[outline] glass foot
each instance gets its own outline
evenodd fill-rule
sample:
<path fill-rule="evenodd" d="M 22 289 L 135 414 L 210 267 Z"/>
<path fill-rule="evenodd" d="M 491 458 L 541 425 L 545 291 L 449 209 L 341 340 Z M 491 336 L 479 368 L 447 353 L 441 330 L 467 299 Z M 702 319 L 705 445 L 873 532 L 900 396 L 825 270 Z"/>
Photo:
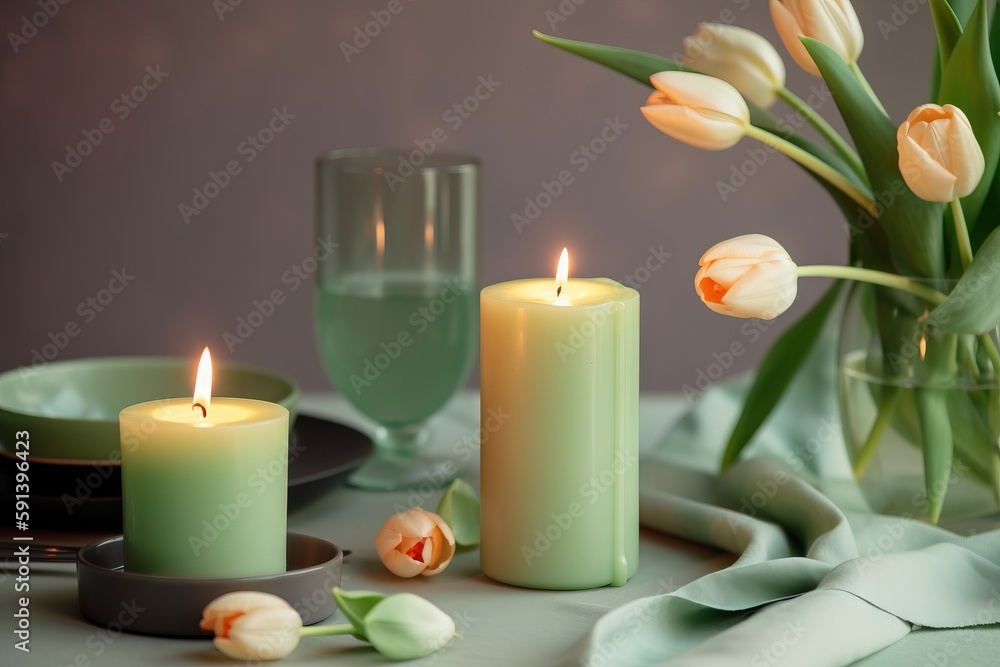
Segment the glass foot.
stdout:
<path fill-rule="evenodd" d="M 405 454 L 389 451 L 377 446 L 373 457 L 356 471 L 348 480 L 349 485 L 370 491 L 387 491 L 424 488 L 438 489 L 450 483 L 464 472 L 461 466 L 450 458 L 427 455 L 421 453 Z"/>

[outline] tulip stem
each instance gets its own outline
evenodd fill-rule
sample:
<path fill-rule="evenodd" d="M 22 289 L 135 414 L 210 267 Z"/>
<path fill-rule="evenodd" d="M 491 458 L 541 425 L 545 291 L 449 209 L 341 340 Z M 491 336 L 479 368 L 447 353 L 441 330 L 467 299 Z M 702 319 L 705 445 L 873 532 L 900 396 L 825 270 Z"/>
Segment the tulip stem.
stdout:
<path fill-rule="evenodd" d="M 777 95 L 813 126 L 833 147 L 861 179 L 867 182 L 868 176 L 858 155 L 838 132 L 819 114 L 807 103 L 790 90 L 783 86 L 776 89 Z"/>
<path fill-rule="evenodd" d="M 824 179 L 860 205 L 873 217 L 878 218 L 878 212 L 875 204 L 871 197 L 862 191 L 837 170 L 808 152 L 783 138 L 750 124 L 746 135 L 780 151 L 803 166 Z"/>
<path fill-rule="evenodd" d="M 299 633 L 301 637 L 345 635 L 355 634 L 357 631 L 352 624 L 329 625 L 328 626 L 320 625 L 315 625 L 301 628 Z"/>
<path fill-rule="evenodd" d="M 850 62 L 850 68 L 856 76 L 858 80 L 866 91 L 871 99 L 880 110 L 888 117 L 888 114 L 873 89 L 870 85 L 859 66 L 858 66 L 856 62 Z"/>
<path fill-rule="evenodd" d="M 963 268 L 963 272 L 967 271 L 973 259 L 973 253 L 968 228 L 960 200 L 957 197 L 951 201 L 951 206 L 959 253 Z M 1000 353 L 989 334 L 980 334 L 979 338 L 994 368 L 994 376 L 1000 375 Z"/>
<path fill-rule="evenodd" d="M 813 265 L 798 267 L 798 277 L 824 277 L 853 280 L 897 289 L 911 293 L 935 305 L 939 305 L 946 299 L 946 295 L 937 290 L 905 277 L 890 273 L 857 267 L 838 265 Z"/>
<path fill-rule="evenodd" d="M 963 269 L 963 271 L 967 271 L 973 259 L 973 253 L 969 233 L 962 206 L 957 197 L 951 201 L 951 206 L 958 247 Z"/>
<path fill-rule="evenodd" d="M 890 422 L 892 415 L 899 400 L 901 392 L 899 387 L 885 386 L 883 392 L 875 421 L 853 465 L 854 479 L 860 481 L 874 457 L 886 429 Z"/>
<path fill-rule="evenodd" d="M 989 334 L 987 333 L 983 333 L 978 336 L 981 344 L 986 352 L 994 368 L 994 378 L 1000 377 L 1000 351 Z"/>

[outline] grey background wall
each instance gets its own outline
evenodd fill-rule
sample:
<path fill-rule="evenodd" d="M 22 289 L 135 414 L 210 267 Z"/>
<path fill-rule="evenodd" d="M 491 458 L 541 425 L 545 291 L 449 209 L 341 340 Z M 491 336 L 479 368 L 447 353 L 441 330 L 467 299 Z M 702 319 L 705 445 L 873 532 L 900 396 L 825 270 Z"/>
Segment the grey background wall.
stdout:
<path fill-rule="evenodd" d="M 642 388 L 662 390 L 694 385 L 701 373 L 733 372 L 752 366 L 777 332 L 814 299 L 823 285 L 808 284 L 791 314 L 759 327 L 710 313 L 697 299 L 691 284 L 699 254 L 720 239 L 757 230 L 777 237 L 800 263 L 843 262 L 847 238 L 837 210 L 812 181 L 784 158 L 770 157 L 723 199 L 718 183 L 729 181 L 757 146 L 747 140 L 725 153 L 704 153 L 669 139 L 644 122 L 639 111 L 648 91 L 635 83 L 532 39 L 530 29 L 672 55 L 700 20 L 734 21 L 777 41 L 765 0 L 650 1 L 406 0 L 375 37 L 351 43 L 389 0 L 255 2 L 132 2 L 117 0 L 70 1 L 35 31 L 26 27 L 43 2 L 7 0 L 0 10 L 0 307 L 0 369 L 26 365 L 54 339 L 65 344 L 57 358 L 146 353 L 194 356 L 207 343 L 219 357 L 264 365 L 294 375 L 306 388 L 329 388 L 313 344 L 312 283 L 282 280 L 313 251 L 313 156 L 329 148 L 373 145 L 411 147 L 440 127 L 448 136 L 439 149 L 475 153 L 484 163 L 483 212 L 480 229 L 480 283 L 550 274 L 559 248 L 570 245 L 575 274 L 622 279 L 645 264 L 653 248 L 672 254 L 657 271 L 642 273 Z M 855 2 L 868 39 L 861 63 L 896 121 L 925 99 L 933 35 L 926 3 L 897 3 Z M 517 230 L 511 219 L 563 169 L 573 170 L 574 182 L 530 225 Z M 264 323 L 230 352 L 222 337 L 276 288 L 287 298 Z M 627 126 L 583 172 L 576 151 L 599 136 L 609 119 Z M 444 114 L 476 91 L 482 78 L 500 83 L 458 126 Z M 241 168 L 212 199 L 193 200 L 231 160 Z M 807 98 L 820 84 L 786 60 L 792 88 Z M 273 121 L 280 130 L 267 145 L 246 142 Z M 97 144 L 77 161 L 66 149 L 81 142 Z M 833 102 L 820 94 L 823 114 L 837 119 Z M 204 207 L 185 216 L 179 205 Z"/>

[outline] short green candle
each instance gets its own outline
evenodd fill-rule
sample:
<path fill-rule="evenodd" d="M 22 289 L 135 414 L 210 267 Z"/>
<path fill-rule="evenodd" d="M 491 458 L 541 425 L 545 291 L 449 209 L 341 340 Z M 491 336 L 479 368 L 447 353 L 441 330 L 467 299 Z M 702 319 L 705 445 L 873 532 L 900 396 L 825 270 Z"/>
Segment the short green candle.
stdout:
<path fill-rule="evenodd" d="M 481 446 L 482 513 L 481 564 L 484 573 L 495 580 L 524 587 L 565 590 L 624 584 L 636 571 L 638 546 L 638 385 L 639 293 L 608 279 L 568 280 L 557 287 L 552 279 L 511 281 L 487 287 L 481 293 L 481 404 L 483 424 L 504 415 L 503 423 Z"/>
<path fill-rule="evenodd" d="M 126 408 L 120 414 L 123 516 L 124 520 L 124 566 L 127 571 L 155 575 L 197 578 L 229 578 L 276 574 L 284 571 L 287 503 L 288 411 L 282 406 L 254 399 L 213 398 L 205 411 L 192 407 L 192 399 L 174 399 L 143 403 Z"/>

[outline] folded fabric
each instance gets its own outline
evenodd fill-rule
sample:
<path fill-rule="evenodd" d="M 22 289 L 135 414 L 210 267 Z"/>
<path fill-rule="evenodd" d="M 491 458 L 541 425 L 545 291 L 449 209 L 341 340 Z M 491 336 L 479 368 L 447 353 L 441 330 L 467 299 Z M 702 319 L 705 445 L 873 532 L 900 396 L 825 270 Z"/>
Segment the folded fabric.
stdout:
<path fill-rule="evenodd" d="M 602 617 L 566 659 L 568 664 L 596 667 L 661 664 L 676 667 L 776 666 L 843 667 L 893 644 L 916 627 L 961 628 L 1000 623 L 1000 531 L 965 538 L 910 518 L 873 515 L 851 479 L 834 391 L 833 336 L 827 334 L 745 453 L 746 458 L 719 477 L 715 472 L 729 434 L 739 414 L 749 379 L 721 383 L 707 389 L 640 468 L 640 521 L 644 526 L 739 556 L 733 566 L 704 576 L 674 591 L 629 602 Z M 642 562 L 640 568 L 657 568 L 656 563 Z"/>
<path fill-rule="evenodd" d="M 790 600 L 771 605 L 744 621 L 668 663 L 672 667 L 755 667 L 782 662 L 789 665 L 815 666 L 835 664 L 847 665 L 882 649 L 906 635 L 910 630 L 909 624 L 846 592 L 830 590 L 818 590 Z M 836 632 L 827 631 L 832 625 Z"/>
<path fill-rule="evenodd" d="M 939 629 L 1000 623 L 1000 533 L 961 537 L 918 521 L 866 514 L 847 515 L 780 461 L 767 458 L 742 461 L 718 480 L 719 497 L 696 500 L 666 492 L 685 471 L 653 462 L 646 470 L 641 498 L 641 522 L 646 526 L 739 555 L 732 567 L 704 576 L 670 593 L 632 601 L 604 616 L 568 659 L 566 664 L 605 665 L 606 646 L 616 646 L 613 665 L 665 664 L 673 667 L 783 664 L 816 667 L 842 667 L 892 644 L 918 625 Z M 751 497 L 756 516 L 738 511 Z"/>

